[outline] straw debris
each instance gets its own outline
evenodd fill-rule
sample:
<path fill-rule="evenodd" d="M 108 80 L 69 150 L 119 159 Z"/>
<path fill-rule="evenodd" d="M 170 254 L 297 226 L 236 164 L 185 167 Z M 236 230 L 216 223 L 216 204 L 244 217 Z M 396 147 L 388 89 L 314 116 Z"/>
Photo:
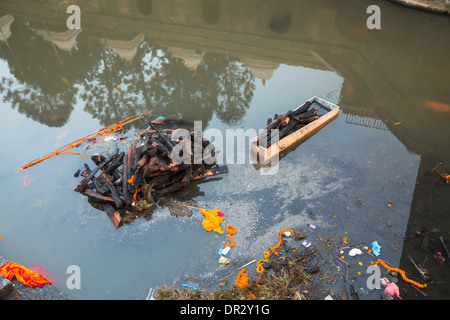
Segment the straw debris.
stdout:
<path fill-rule="evenodd" d="M 318 272 L 318 268 L 312 268 L 310 264 L 311 260 L 315 255 L 317 251 L 314 249 L 306 249 L 301 251 L 293 249 L 288 246 L 284 246 L 273 254 L 267 263 L 265 263 L 265 272 L 256 277 L 249 276 L 248 282 L 244 287 L 241 283 L 236 283 L 229 288 L 222 288 L 211 291 L 186 289 L 179 290 L 174 287 L 162 287 L 156 290 L 155 298 L 159 300 L 305 300 L 310 298 L 305 296 L 304 292 L 314 292 L 312 278 L 314 273 Z M 223 279 L 225 283 L 232 282 L 228 279 Z"/>

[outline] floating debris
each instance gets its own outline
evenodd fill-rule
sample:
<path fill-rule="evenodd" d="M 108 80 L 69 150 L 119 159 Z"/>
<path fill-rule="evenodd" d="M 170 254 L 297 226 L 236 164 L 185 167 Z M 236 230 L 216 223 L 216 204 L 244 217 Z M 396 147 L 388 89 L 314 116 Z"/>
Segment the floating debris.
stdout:
<path fill-rule="evenodd" d="M 445 262 L 446 260 L 449 265 L 450 261 L 450 254 L 448 249 L 445 243 L 443 236 L 440 236 L 439 239 L 439 245 L 441 249 L 441 254 L 443 257 Z"/>
<path fill-rule="evenodd" d="M 371 245 L 372 253 L 377 257 L 381 256 L 380 255 L 380 251 L 381 247 L 378 243 L 379 242 L 375 241 L 374 242 L 373 241 Z"/>
<path fill-rule="evenodd" d="M 137 139 L 128 141 L 129 146 L 126 150 L 122 151 L 117 148 L 105 156 L 101 155 L 92 155 L 91 159 L 97 167 L 91 169 L 88 164 L 84 164 L 86 170 L 81 174 L 83 178 L 79 183 L 76 190 L 89 198 L 91 202 L 99 203 L 101 208 L 107 213 L 116 228 L 120 227 L 123 223 L 123 218 L 132 212 L 136 214 L 147 214 L 155 211 L 157 202 L 166 196 L 176 192 L 187 186 L 192 182 L 228 172 L 227 166 L 218 166 L 215 162 L 215 150 L 208 140 L 196 137 L 194 132 L 189 133 L 192 143 L 189 150 L 186 146 L 186 141 L 182 140 L 177 144 L 172 139 L 173 131 L 160 131 L 150 122 L 151 130 L 143 131 Z M 218 210 L 209 215 L 210 211 L 202 210 L 205 217 L 204 225 L 205 229 L 216 231 L 220 233 L 220 223 L 223 219 Z M 172 159 L 173 154 L 177 150 L 191 152 L 190 158 L 183 157 L 182 164 Z M 202 154 L 201 160 L 193 157 L 198 154 Z M 204 159 L 203 155 L 210 156 Z M 185 148 L 180 147 L 181 143 Z M 215 218 L 208 219 L 210 216 Z M 175 149 L 178 145 L 179 149 Z"/>
<path fill-rule="evenodd" d="M 363 254 L 363 253 L 360 249 L 354 248 L 350 250 L 348 254 L 353 257 L 359 255 Z"/>
<path fill-rule="evenodd" d="M 288 150 L 309 138 L 313 134 L 319 130 L 337 117 L 339 112 L 339 106 L 317 97 L 313 97 L 302 105 L 281 115 L 275 114 L 273 118 L 268 118 L 266 128 L 256 137 L 252 140 L 250 148 L 252 155 L 257 157 L 261 163 L 268 163 L 269 160 L 280 153 Z"/>
<path fill-rule="evenodd" d="M 421 265 L 417 265 L 414 261 L 410 256 L 408 256 L 410 260 L 411 261 L 423 280 L 428 281 L 430 278 L 429 271 Z"/>
<path fill-rule="evenodd" d="M 390 282 L 387 278 L 382 278 L 380 281 L 383 286 L 384 288 L 385 286 L 384 296 L 387 297 L 388 300 L 393 300 L 396 298 L 400 300 L 403 300 L 400 295 L 400 292 L 398 287 L 394 282 Z"/>
<path fill-rule="evenodd" d="M 78 155 L 82 157 L 87 157 L 81 154 L 68 151 L 73 149 L 86 142 L 92 141 L 99 137 L 106 137 L 117 131 L 122 130 L 124 126 L 140 119 L 147 116 L 147 114 L 142 114 L 131 117 L 125 119 L 110 125 L 94 132 L 76 140 L 70 143 L 47 155 L 22 166 L 18 171 L 21 171 L 29 168 L 37 164 L 55 156 L 60 155 L 67 154 Z"/>
<path fill-rule="evenodd" d="M 279 249 L 283 241 L 281 237 L 285 235 L 284 230 L 279 234 L 281 241 L 271 248 L 273 255 L 267 254 L 267 260 L 264 272 L 257 277 L 253 277 L 245 267 L 255 262 L 255 260 L 248 263 L 237 269 L 236 282 L 229 288 L 222 288 L 228 285 L 229 281 L 228 277 L 221 279 L 221 288 L 210 291 L 202 290 L 179 290 L 173 287 L 162 287 L 156 290 L 155 294 L 155 298 L 159 300 L 268 300 L 307 300 L 306 294 L 311 294 L 310 299 L 319 298 L 312 295 L 324 295 L 320 290 L 315 291 L 312 281 L 312 276 L 319 273 L 319 269 L 308 266 L 315 266 L 313 259 L 318 251 L 312 249 L 296 250 L 291 250 L 287 248 Z"/>

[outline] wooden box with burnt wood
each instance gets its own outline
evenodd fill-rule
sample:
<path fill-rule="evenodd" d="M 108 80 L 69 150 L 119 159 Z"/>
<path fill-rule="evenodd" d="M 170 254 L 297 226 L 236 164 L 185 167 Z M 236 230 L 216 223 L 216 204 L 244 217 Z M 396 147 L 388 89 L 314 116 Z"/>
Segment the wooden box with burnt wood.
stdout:
<path fill-rule="evenodd" d="M 120 227 L 123 223 L 123 218 L 129 213 L 149 213 L 156 209 L 156 203 L 161 199 L 169 194 L 176 192 L 195 181 L 203 179 L 227 172 L 227 166 L 218 166 L 215 161 L 215 148 L 205 138 L 191 143 L 191 149 L 187 148 L 186 141 L 174 142 L 171 137 L 172 131 L 160 131 L 154 124 L 150 124 L 151 130 L 142 132 L 139 138 L 132 142 L 126 151 L 120 152 L 117 148 L 107 156 L 99 155 L 94 155 L 90 157 L 96 168 L 92 168 L 87 164 L 76 190 L 87 197 L 90 202 L 98 203 L 108 216 L 116 228 Z M 172 152 L 177 143 L 185 147 L 181 149 L 189 154 L 191 161 L 176 164 L 172 158 Z M 191 133 L 191 138 L 195 138 L 195 134 Z"/>
<path fill-rule="evenodd" d="M 250 149 L 252 153 L 262 164 L 266 164 L 281 152 L 301 143 L 314 134 L 338 116 L 339 110 L 338 106 L 320 98 L 313 97 L 294 110 L 290 110 L 282 115 L 275 114 L 274 118 L 268 118 L 266 127 L 259 136 L 255 137 L 251 142 Z"/>

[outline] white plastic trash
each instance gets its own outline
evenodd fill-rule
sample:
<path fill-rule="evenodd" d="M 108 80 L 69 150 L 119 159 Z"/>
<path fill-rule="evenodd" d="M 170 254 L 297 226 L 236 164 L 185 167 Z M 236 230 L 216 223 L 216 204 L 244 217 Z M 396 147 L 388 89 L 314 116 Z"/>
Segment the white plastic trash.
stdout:
<path fill-rule="evenodd" d="M 108 137 L 104 138 L 105 143 L 106 142 L 118 140 L 113 136 L 106 136 Z"/>
<path fill-rule="evenodd" d="M 360 249 L 354 248 L 349 251 L 349 255 L 353 257 L 354 256 L 355 256 L 359 255 L 363 253 Z"/>
<path fill-rule="evenodd" d="M 227 257 L 230 250 L 230 247 L 223 247 L 225 248 L 221 248 L 219 251 L 219 255 Z"/>

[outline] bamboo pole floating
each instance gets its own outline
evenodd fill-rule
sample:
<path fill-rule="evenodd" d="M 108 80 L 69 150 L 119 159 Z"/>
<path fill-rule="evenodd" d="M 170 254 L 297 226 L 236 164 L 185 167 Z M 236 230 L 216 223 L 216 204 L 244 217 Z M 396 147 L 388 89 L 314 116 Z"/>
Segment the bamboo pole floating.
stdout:
<path fill-rule="evenodd" d="M 112 124 L 85 136 L 80 138 L 69 144 L 64 146 L 57 150 L 43 157 L 33 161 L 19 168 L 18 173 L 48 159 L 57 155 L 67 154 L 78 155 L 82 157 L 86 157 L 87 156 L 77 153 L 68 151 L 84 143 L 95 139 L 100 136 L 104 137 L 122 129 L 124 125 L 131 123 L 147 115 L 143 114 L 139 115 L 133 116 Z"/>

